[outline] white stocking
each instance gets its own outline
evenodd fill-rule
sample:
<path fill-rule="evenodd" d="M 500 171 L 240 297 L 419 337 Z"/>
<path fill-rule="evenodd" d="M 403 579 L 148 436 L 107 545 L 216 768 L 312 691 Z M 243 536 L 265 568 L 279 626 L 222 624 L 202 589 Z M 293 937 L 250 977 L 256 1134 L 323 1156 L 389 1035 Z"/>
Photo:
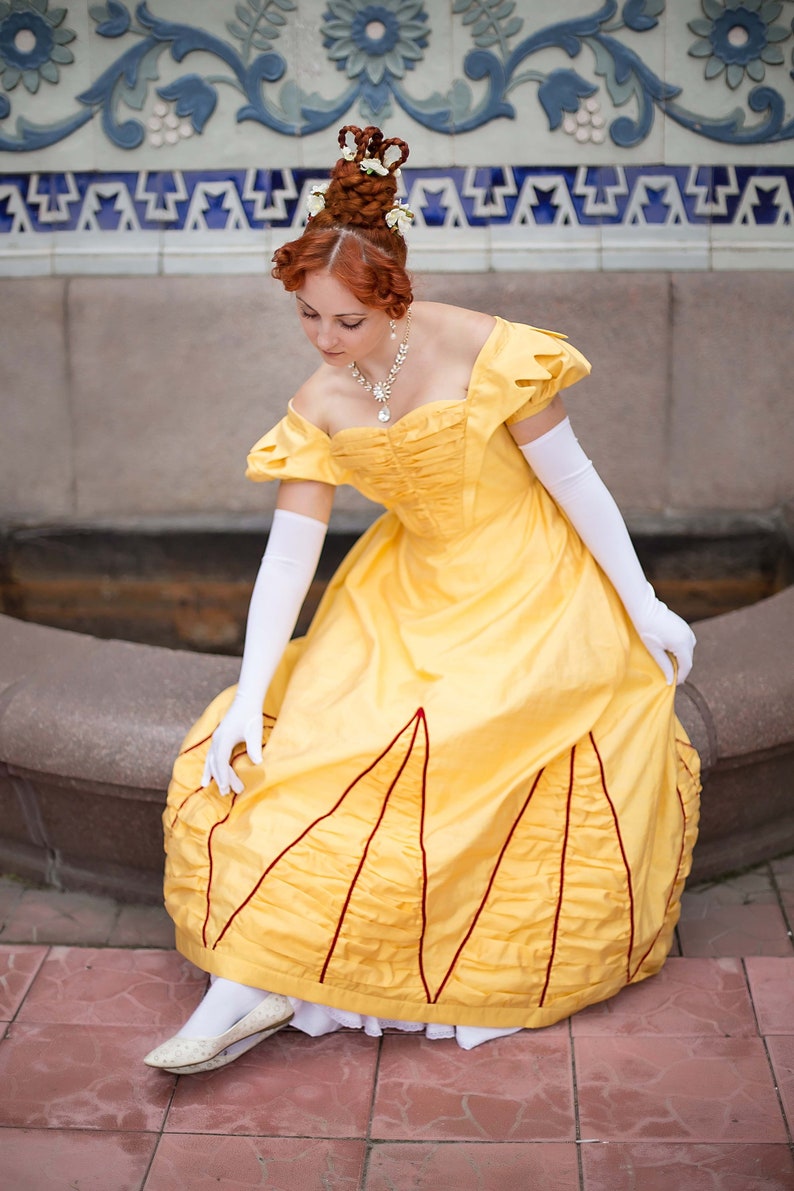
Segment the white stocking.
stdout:
<path fill-rule="evenodd" d="M 266 991 L 241 984 L 222 978 L 215 978 L 200 1004 L 191 1016 L 178 1032 L 178 1037 L 195 1038 L 211 1038 L 222 1034 L 252 1010 L 268 995 Z"/>

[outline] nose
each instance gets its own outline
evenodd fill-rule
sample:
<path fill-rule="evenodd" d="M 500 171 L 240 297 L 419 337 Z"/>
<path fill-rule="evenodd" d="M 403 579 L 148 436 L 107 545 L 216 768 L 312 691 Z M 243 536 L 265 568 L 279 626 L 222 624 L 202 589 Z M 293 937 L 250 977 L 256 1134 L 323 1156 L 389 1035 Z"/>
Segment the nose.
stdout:
<path fill-rule="evenodd" d="M 326 326 L 321 326 L 317 336 L 317 344 L 320 349 L 325 351 L 329 351 L 333 350 L 336 344 L 336 332 L 333 324 Z"/>

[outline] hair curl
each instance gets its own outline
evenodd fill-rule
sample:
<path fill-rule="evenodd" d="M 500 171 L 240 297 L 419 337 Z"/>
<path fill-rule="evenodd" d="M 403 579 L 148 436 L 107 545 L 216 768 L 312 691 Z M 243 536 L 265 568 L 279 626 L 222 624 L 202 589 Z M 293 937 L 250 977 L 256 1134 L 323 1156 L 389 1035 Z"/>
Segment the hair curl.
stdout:
<path fill-rule="evenodd" d="M 397 187 L 396 174 L 409 152 L 407 144 L 399 138 L 385 139 L 380 129 L 372 125 L 364 129 L 349 124 L 340 129 L 338 140 L 344 155 L 336 162 L 325 196 L 325 208 L 312 217 L 302 236 L 278 249 L 274 255 L 272 275 L 291 293 L 301 287 L 307 272 L 327 271 L 349 289 L 363 305 L 384 310 L 391 318 L 402 318 L 413 298 L 411 283 L 405 268 L 407 251 L 403 236 L 386 224 L 385 217 L 394 205 Z M 368 160 L 379 163 L 382 172 L 367 172 L 362 166 Z"/>

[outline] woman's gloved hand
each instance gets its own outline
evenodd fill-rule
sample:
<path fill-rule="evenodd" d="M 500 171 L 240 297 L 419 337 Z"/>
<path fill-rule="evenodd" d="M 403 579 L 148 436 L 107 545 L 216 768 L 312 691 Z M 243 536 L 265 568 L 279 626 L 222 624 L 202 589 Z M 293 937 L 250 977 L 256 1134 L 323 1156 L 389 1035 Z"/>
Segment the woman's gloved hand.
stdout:
<path fill-rule="evenodd" d="M 221 795 L 243 792 L 243 783 L 231 765 L 235 746 L 244 741 L 247 754 L 254 764 L 262 764 L 262 718 L 264 698 L 276 668 L 294 629 L 302 605 L 315 572 L 327 530 L 326 523 L 305 515 L 278 508 L 274 514 L 267 545 L 251 597 L 240 676 L 232 705 L 213 734 L 206 758 L 202 786 L 215 782 Z"/>
<path fill-rule="evenodd" d="M 683 682 L 691 670 L 696 637 L 688 625 L 659 600 L 645 577 L 618 506 L 576 439 L 569 421 L 566 417 L 545 434 L 519 447 L 539 480 L 566 514 L 584 543 L 612 583 L 640 637 L 651 655 L 660 667 L 668 683 Z M 677 677 L 670 659 L 669 653 L 677 660 Z"/>
<path fill-rule="evenodd" d="M 232 767 L 231 760 L 236 745 L 244 741 L 247 754 L 254 764 L 262 764 L 262 704 L 255 697 L 241 697 L 238 692 L 231 706 L 213 735 L 207 755 L 202 780 L 202 786 L 208 786 L 214 779 L 221 794 L 226 795 L 230 789 L 235 793 L 242 793 L 243 782 Z"/>
<path fill-rule="evenodd" d="M 646 583 L 647 592 L 643 607 L 632 615 L 632 620 L 642 641 L 663 672 L 668 684 L 672 684 L 675 676 L 669 653 L 675 658 L 678 666 L 677 683 L 683 682 L 691 670 L 696 639 L 688 624 L 656 597 L 651 585 Z"/>

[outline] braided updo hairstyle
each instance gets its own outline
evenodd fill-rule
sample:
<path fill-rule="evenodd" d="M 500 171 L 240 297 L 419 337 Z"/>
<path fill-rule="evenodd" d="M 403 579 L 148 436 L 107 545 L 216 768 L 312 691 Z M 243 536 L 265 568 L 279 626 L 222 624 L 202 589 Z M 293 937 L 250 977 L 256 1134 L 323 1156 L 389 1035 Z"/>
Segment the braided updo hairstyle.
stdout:
<path fill-rule="evenodd" d="M 290 293 L 300 288 L 307 273 L 327 271 L 347 288 L 363 305 L 382 310 L 392 318 L 402 318 L 413 298 L 411 283 L 405 268 L 407 249 L 402 234 L 387 224 L 386 216 L 394 207 L 397 187 L 396 172 L 409 155 L 408 145 L 399 138 L 385 139 L 381 130 L 374 126 L 364 128 L 348 125 L 340 129 L 338 139 L 343 155 L 336 163 L 324 196 L 325 206 L 311 217 L 303 234 L 274 253 L 272 274 Z"/>

